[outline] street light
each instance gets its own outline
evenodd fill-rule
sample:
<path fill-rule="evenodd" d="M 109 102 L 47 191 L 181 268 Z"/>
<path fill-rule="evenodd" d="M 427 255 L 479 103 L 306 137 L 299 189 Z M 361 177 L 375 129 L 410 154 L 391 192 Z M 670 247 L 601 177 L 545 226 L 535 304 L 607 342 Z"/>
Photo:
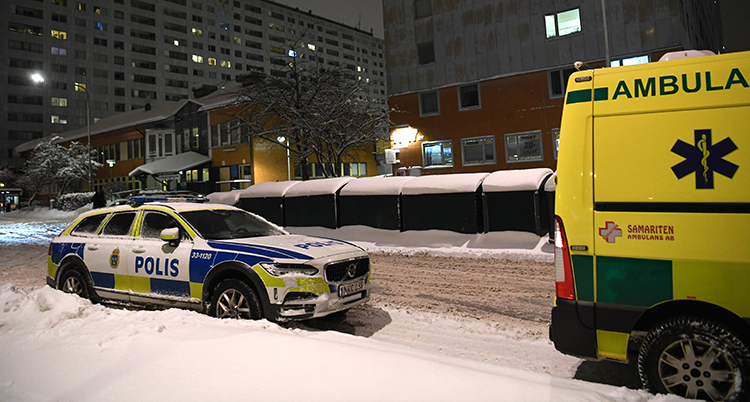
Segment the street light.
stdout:
<path fill-rule="evenodd" d="M 279 143 L 286 143 L 287 162 L 288 174 L 288 181 L 291 181 L 291 173 L 290 154 L 289 143 L 288 138 L 287 138 L 283 136 L 280 136 L 276 138 Z"/>
<path fill-rule="evenodd" d="M 89 180 L 88 187 L 89 191 L 92 191 L 93 186 L 92 181 L 92 174 L 91 151 L 91 141 L 90 118 L 90 107 L 89 94 L 85 86 L 79 83 L 75 83 L 75 90 L 85 92 L 86 96 L 87 125 L 87 152 Z"/>

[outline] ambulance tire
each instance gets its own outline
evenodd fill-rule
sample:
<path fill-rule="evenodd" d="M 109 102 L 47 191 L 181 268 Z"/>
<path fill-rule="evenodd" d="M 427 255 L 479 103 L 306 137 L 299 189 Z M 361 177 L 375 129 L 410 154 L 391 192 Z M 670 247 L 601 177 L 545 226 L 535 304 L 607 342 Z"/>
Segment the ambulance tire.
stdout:
<path fill-rule="evenodd" d="M 213 293 L 209 310 L 209 315 L 213 317 L 220 318 L 249 319 L 256 320 L 264 318 L 260 300 L 256 292 L 247 283 L 237 279 L 226 279 L 221 281 Z"/>
<path fill-rule="evenodd" d="M 730 329 L 721 323 L 701 317 L 688 317 L 684 316 L 667 320 L 654 327 L 648 334 L 641 347 L 638 359 L 638 366 L 641 380 L 645 389 L 654 394 L 673 393 L 689 399 L 736 401 L 750 401 L 750 350 L 743 340 Z"/>
<path fill-rule="evenodd" d="M 91 292 L 87 282 L 81 272 L 76 268 L 70 268 L 65 270 L 59 281 L 58 289 L 66 293 L 77 294 L 80 298 L 91 299 Z"/>

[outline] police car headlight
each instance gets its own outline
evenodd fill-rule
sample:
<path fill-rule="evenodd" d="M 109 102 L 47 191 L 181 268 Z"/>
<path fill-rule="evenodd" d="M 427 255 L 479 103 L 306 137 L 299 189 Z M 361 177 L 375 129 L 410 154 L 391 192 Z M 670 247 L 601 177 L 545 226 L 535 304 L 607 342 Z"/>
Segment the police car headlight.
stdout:
<path fill-rule="evenodd" d="M 274 276 L 280 276 L 292 274 L 299 274 L 311 276 L 316 274 L 320 271 L 316 268 L 307 265 L 297 264 L 266 263 L 260 263 L 261 267 L 270 274 Z"/>

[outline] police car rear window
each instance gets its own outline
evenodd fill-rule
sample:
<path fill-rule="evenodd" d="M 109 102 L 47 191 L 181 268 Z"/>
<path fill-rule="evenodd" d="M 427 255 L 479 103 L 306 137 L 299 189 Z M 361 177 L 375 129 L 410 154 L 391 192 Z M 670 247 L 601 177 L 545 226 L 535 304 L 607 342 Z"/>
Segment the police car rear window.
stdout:
<path fill-rule="evenodd" d="M 90 216 L 85 218 L 72 230 L 71 234 L 75 235 L 95 233 L 98 228 L 103 220 L 106 216 L 106 214 L 97 214 L 99 215 Z"/>
<path fill-rule="evenodd" d="M 272 225 L 257 218 L 253 215 L 240 210 L 199 210 L 180 213 L 195 229 L 204 239 L 215 240 L 267 236 L 282 235 L 285 233 Z"/>
<path fill-rule="evenodd" d="M 106 235 L 121 236 L 129 234 L 131 226 L 136 214 L 134 213 L 129 213 L 115 214 L 105 225 L 102 231 L 102 235 Z"/>

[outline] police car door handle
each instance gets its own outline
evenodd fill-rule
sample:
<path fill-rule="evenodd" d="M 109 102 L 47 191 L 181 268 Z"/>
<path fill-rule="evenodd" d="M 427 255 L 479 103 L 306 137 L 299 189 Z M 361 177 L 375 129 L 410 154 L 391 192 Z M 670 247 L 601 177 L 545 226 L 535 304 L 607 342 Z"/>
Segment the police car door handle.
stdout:
<path fill-rule="evenodd" d="M 99 249 L 99 245 L 97 244 L 89 244 L 88 246 L 87 244 L 87 249 L 91 251 L 95 251 Z"/>
<path fill-rule="evenodd" d="M 131 250 L 135 253 L 143 253 L 147 250 L 146 249 L 142 247 L 137 247 L 139 248 L 134 248 Z"/>

